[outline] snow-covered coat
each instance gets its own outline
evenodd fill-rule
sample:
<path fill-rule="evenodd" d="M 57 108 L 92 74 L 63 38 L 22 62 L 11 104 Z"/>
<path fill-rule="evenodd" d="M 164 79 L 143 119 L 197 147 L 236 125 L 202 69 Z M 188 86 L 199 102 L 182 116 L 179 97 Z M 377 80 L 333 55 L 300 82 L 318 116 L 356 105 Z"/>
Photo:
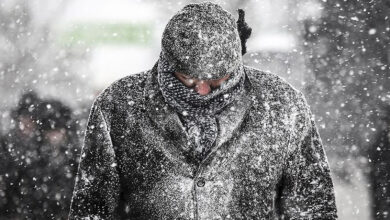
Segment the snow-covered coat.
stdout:
<path fill-rule="evenodd" d="M 158 87 L 156 65 L 152 70 L 138 74 L 130 75 L 115 82 L 96 99 L 91 110 L 75 188 L 71 208 L 70 219 L 278 219 L 336 219 L 336 210 L 333 186 L 325 153 L 310 110 L 302 94 L 276 75 L 245 67 L 246 78 L 245 87 L 247 94 L 240 100 L 234 102 L 218 115 L 219 133 L 211 152 L 199 165 L 190 162 L 186 152 L 190 150 L 191 144 L 176 112 L 166 104 Z"/>

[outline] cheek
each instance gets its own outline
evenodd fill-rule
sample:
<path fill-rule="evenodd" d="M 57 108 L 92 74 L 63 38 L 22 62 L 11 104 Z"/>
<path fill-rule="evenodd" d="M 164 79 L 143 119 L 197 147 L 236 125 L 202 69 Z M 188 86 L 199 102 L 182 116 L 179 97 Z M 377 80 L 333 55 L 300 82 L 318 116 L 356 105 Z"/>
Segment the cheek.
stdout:
<path fill-rule="evenodd" d="M 181 79 L 182 83 L 188 87 L 191 87 L 195 86 L 195 81 L 192 79 L 182 79 L 182 81 Z"/>
<path fill-rule="evenodd" d="M 211 82 L 211 86 L 214 87 L 218 87 L 226 80 L 221 80 L 223 79 L 219 80 L 216 80 Z"/>

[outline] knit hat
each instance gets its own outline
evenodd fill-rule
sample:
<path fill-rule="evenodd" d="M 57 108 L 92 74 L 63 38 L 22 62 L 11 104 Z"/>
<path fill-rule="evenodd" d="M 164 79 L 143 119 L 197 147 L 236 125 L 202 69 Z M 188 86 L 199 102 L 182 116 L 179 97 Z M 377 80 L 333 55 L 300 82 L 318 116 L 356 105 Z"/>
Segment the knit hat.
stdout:
<path fill-rule="evenodd" d="M 217 79 L 236 72 L 242 64 L 241 45 L 240 37 L 237 28 L 237 24 L 233 16 L 219 5 L 208 2 L 197 4 L 189 4 L 171 18 L 164 31 L 162 39 L 162 56 L 169 60 L 170 67 L 169 68 L 198 79 Z"/>

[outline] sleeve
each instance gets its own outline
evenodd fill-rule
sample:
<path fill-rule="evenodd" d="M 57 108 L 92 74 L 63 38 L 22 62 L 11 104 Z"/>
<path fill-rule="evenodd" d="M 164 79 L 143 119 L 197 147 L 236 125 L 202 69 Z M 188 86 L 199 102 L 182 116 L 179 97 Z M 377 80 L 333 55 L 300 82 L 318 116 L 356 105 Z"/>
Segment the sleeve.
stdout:
<path fill-rule="evenodd" d="M 81 153 L 80 161 L 69 214 L 69 219 L 116 219 L 115 212 L 118 205 L 119 189 L 119 179 L 116 160 L 109 129 L 98 101 L 95 101 L 91 109 L 88 121 L 83 147 Z"/>
<path fill-rule="evenodd" d="M 280 202 L 281 204 L 280 211 L 281 219 L 337 219 L 337 214 L 333 184 L 330 174 L 330 170 L 319 133 L 316 127 L 313 117 L 307 104 L 302 96 L 304 113 L 297 117 L 296 125 L 295 140 L 290 141 L 291 148 L 286 161 L 282 181 Z"/>

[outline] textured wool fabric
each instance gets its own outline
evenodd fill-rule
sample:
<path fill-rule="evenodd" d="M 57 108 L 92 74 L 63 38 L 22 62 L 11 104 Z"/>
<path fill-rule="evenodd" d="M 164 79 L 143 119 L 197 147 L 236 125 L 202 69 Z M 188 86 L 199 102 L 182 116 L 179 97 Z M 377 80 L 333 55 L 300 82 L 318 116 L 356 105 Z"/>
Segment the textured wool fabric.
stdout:
<path fill-rule="evenodd" d="M 240 67 L 227 81 L 218 88 L 212 91 L 210 94 L 202 96 L 195 92 L 193 88 L 188 88 L 173 75 L 175 71 L 174 69 L 170 69 L 169 61 L 161 54 L 158 64 L 158 77 L 161 91 L 167 103 L 173 107 L 180 115 L 191 141 L 195 143 L 196 148 L 194 152 L 198 161 L 200 161 L 206 156 L 216 139 L 218 130 L 216 118 L 215 114 L 219 112 L 225 107 L 242 96 L 244 91 L 244 83 L 245 75 Z"/>
<path fill-rule="evenodd" d="M 202 79 L 217 79 L 233 72 L 242 64 L 241 48 L 241 44 L 236 22 L 233 16 L 217 4 L 207 2 L 198 4 L 189 4 L 171 18 L 164 31 L 162 39 L 162 50 L 167 58 L 170 62 L 171 68 L 179 72 L 185 73 L 195 78 Z"/>

